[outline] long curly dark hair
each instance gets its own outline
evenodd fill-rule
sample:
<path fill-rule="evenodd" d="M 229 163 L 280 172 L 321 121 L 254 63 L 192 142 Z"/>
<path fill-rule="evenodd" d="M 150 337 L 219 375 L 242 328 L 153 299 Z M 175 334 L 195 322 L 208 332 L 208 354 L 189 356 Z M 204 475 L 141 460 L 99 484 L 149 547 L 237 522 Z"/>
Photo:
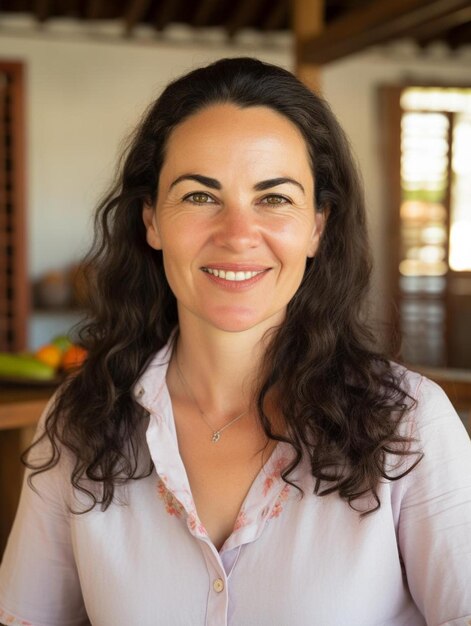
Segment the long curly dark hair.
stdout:
<path fill-rule="evenodd" d="M 167 343 L 178 322 L 176 301 L 165 277 L 162 253 L 147 245 L 142 213 L 144 202 L 155 202 L 167 141 L 172 130 L 191 115 L 214 103 L 232 103 L 240 107 L 266 106 L 282 114 L 300 129 L 308 147 L 315 184 L 315 208 L 329 215 L 316 256 L 308 261 L 301 285 L 288 306 L 285 321 L 274 334 L 266 353 L 256 401 L 260 420 L 268 438 L 290 442 L 297 455 L 283 473 L 285 481 L 304 456 L 308 454 L 318 496 L 336 492 L 351 505 L 363 495 L 374 496 L 374 505 L 367 512 L 379 509 L 378 482 L 400 478 L 416 466 L 421 454 L 408 469 L 391 477 L 386 470 L 387 455 L 411 455 L 411 440 L 398 434 L 398 426 L 413 401 L 403 386 L 400 370 L 373 348 L 375 342 L 363 315 L 371 267 L 362 187 L 345 135 L 325 101 L 311 92 L 287 70 L 250 58 L 223 59 L 189 73 L 170 84 L 148 110 L 129 143 L 122 160 L 116 182 L 96 210 L 94 243 L 86 259 L 90 296 L 88 316 L 79 335 L 89 355 L 82 368 L 63 385 L 49 411 L 42 436 L 36 443 L 48 438 L 51 452 L 47 461 L 32 463 L 25 452 L 22 460 L 32 471 L 32 476 L 56 466 L 64 449 L 73 453 L 72 485 L 91 497 L 90 509 L 99 503 L 103 511 L 113 502 L 116 485 L 151 474 L 153 468 L 142 437 L 149 415 L 133 397 L 133 388 L 154 354 Z M 285 437 L 274 433 L 264 409 L 268 392 L 275 390 L 288 431 Z"/>

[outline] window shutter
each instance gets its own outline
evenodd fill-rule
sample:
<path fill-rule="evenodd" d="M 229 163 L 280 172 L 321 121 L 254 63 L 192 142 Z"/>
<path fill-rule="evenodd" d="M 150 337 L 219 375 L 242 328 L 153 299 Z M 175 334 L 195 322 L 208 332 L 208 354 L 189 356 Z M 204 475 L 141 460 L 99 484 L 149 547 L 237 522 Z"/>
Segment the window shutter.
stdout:
<path fill-rule="evenodd" d="M 27 247 L 25 223 L 25 168 L 24 145 L 24 94 L 23 67 L 21 63 L 0 62 L 0 351 L 17 351 L 25 349 L 27 341 L 27 322 L 29 310 L 29 294 L 26 264 L 26 253 Z"/>

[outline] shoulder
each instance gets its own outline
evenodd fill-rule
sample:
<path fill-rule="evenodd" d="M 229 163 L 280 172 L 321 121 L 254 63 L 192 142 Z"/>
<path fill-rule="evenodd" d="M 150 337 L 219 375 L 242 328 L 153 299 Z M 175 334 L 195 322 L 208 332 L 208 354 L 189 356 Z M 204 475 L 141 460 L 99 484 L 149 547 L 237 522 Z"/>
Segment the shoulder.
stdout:
<path fill-rule="evenodd" d="M 395 444 L 404 451 L 399 453 L 399 457 L 395 454 L 388 458 L 387 466 L 393 468 L 392 475 L 404 476 L 405 482 L 400 481 L 400 488 L 409 488 L 421 481 L 430 484 L 436 480 L 440 482 L 448 480 L 449 484 L 453 484 L 461 473 L 468 473 L 471 479 L 471 441 L 463 423 L 449 399 L 441 387 L 427 377 L 393 363 L 393 371 L 397 382 L 406 395 L 404 401 L 406 409 L 397 426 L 397 436 L 408 442 L 405 449 L 402 444 Z"/>
<path fill-rule="evenodd" d="M 457 413 L 450 400 L 444 391 L 438 384 L 421 374 L 399 365 L 393 364 L 394 371 L 400 381 L 400 385 L 407 395 L 405 421 L 414 430 L 420 432 L 424 430 L 438 428 L 445 425 L 449 427 L 455 425 L 460 434 L 466 434 L 464 427 Z"/>
<path fill-rule="evenodd" d="M 403 372 L 404 388 L 411 399 L 412 405 L 409 412 L 415 427 L 419 432 L 426 430 L 437 430 L 445 428 L 452 434 L 455 432 L 461 437 L 461 435 L 467 435 L 463 424 L 450 400 L 442 388 L 436 383 L 425 376 L 415 372 L 403 368 Z"/>
<path fill-rule="evenodd" d="M 459 485 L 471 488 L 471 441 L 463 423 L 449 399 L 441 387 L 423 375 L 402 368 L 403 389 L 407 392 L 409 406 L 400 425 L 400 434 L 409 437 L 411 450 L 421 454 L 422 458 L 415 469 L 407 477 L 407 483 L 410 488 L 414 483 L 433 484 L 444 486 Z M 412 454 L 409 462 L 417 460 L 417 454 Z"/>

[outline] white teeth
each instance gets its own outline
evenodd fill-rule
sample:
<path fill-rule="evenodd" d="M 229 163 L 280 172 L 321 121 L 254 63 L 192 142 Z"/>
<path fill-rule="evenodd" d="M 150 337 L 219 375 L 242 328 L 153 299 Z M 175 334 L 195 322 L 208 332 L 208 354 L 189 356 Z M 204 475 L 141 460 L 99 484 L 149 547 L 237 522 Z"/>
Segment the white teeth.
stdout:
<path fill-rule="evenodd" d="M 217 277 L 222 278 L 229 281 L 242 281 L 247 280 L 261 273 L 261 271 L 236 271 L 238 272 L 230 271 L 226 271 L 219 269 L 208 268 L 204 268 L 206 272 L 207 272 Z"/>

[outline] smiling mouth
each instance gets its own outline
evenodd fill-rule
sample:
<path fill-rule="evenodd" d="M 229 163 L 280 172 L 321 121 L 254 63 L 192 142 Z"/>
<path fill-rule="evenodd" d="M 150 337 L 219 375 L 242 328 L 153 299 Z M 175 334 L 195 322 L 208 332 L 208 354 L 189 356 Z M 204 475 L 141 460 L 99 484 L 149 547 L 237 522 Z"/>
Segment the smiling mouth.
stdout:
<path fill-rule="evenodd" d="M 268 270 L 248 271 L 235 271 L 218 269 L 202 267 L 202 271 L 224 280 L 234 282 L 240 282 L 251 279 L 267 271 Z"/>

